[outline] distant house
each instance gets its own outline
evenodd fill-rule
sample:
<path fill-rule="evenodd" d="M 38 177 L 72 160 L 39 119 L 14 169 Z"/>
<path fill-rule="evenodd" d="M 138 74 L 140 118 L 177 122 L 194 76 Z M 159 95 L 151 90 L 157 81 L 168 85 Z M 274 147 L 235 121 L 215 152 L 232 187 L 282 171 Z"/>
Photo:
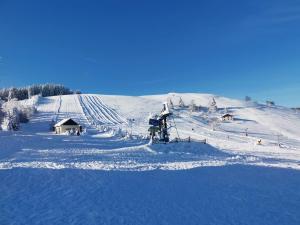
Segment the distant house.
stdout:
<path fill-rule="evenodd" d="M 275 102 L 273 101 L 266 101 L 266 105 L 270 107 L 273 106 L 275 106 Z"/>
<path fill-rule="evenodd" d="M 229 114 L 226 114 L 222 116 L 222 120 L 225 121 L 232 121 L 233 119 L 233 115 Z"/>
<path fill-rule="evenodd" d="M 79 134 L 82 130 L 82 128 L 77 122 L 70 118 L 65 118 L 67 119 L 62 120 L 54 125 L 55 131 L 56 134 L 60 134 L 68 132 L 73 132 L 75 135 L 75 133 Z"/>

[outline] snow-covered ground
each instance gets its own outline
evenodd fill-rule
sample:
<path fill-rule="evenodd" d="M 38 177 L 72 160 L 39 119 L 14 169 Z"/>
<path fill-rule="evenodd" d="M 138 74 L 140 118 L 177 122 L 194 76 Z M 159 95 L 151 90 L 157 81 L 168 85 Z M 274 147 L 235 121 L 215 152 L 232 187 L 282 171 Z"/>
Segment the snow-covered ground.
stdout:
<path fill-rule="evenodd" d="M 188 225 L 208 224 L 225 225 L 229 224 L 244 225 L 262 224 L 267 225 L 281 224 L 288 225 L 298 225 L 300 221 L 299 209 L 300 205 L 300 176 L 299 171 L 286 169 L 233 165 L 235 166 L 197 168 L 190 170 L 178 170 L 174 171 L 158 170 L 140 172 L 80 170 L 67 169 L 59 170 L 21 168 L 10 170 L 0 170 L 0 209 L 0 224 L 96 224 L 111 224 L 150 225 L 157 224 Z"/>
<path fill-rule="evenodd" d="M 300 171 L 300 113 L 287 108 L 278 106 L 269 107 L 261 104 L 235 100 L 207 94 L 185 94 L 171 93 L 164 95 L 143 96 L 71 95 L 39 98 L 37 105 L 38 112 L 28 124 L 23 124 L 19 132 L 0 132 L 0 179 L 4 182 L 0 184 L 1 195 L 0 200 L 0 224 L 200 224 L 300 224 L 300 193 L 299 189 Z M 148 119 L 150 114 L 159 114 L 162 108 L 162 103 L 171 99 L 175 106 L 170 124 L 177 127 L 170 130 L 171 138 L 192 138 L 191 142 L 152 145 L 145 138 L 148 134 Z M 79 122 L 86 130 L 85 134 L 80 136 L 57 135 L 49 131 L 51 121 L 70 117 Z M 192 112 L 187 108 L 177 108 L 180 96 L 187 106 L 192 100 L 203 109 L 198 112 Z M 212 129 L 211 121 L 227 112 L 235 116 L 233 121 L 218 122 Z M 214 96 L 218 107 L 218 112 L 208 113 L 207 107 Z M 255 145 L 258 139 L 262 139 L 262 145 Z M 207 144 L 202 143 L 203 138 L 207 140 Z"/>
<path fill-rule="evenodd" d="M 2 149 L 1 153 L 0 168 L 5 169 L 19 167 L 60 169 L 67 168 L 113 170 L 119 170 L 188 169 L 197 167 L 239 164 L 256 165 L 300 169 L 300 114 L 290 109 L 276 106 L 271 107 L 204 94 L 173 94 L 135 97 L 121 96 L 89 95 L 71 95 L 41 98 L 37 105 L 38 113 L 29 124 L 23 125 L 22 130 L 16 133 L 2 132 L 0 136 Z M 174 115 L 171 124 L 177 127 L 170 130 L 171 138 L 179 137 L 183 139 L 189 137 L 196 141 L 189 143 L 149 145 L 149 141 L 144 139 L 148 134 L 148 120 L 149 114 L 159 113 L 162 107 L 162 103 L 170 98 L 176 104 L 181 96 L 186 105 L 193 100 L 197 105 L 201 105 L 204 109 L 199 112 L 190 112 L 190 110 L 176 107 L 173 111 Z M 73 118 L 86 128 L 86 133 L 80 137 L 59 135 L 55 135 L 49 131 L 50 123 L 53 118 L 60 120 L 69 117 Z M 213 130 L 209 121 L 213 118 L 221 118 L 225 111 L 235 116 L 233 121 L 220 122 Z M 204 108 L 208 105 L 213 96 L 216 100 L 219 110 L 214 113 L 206 113 Z M 255 145 L 258 139 L 262 139 L 262 145 Z M 196 142 L 204 139 L 208 140 L 206 144 Z M 132 134 L 125 137 L 121 137 L 123 133 Z M 244 135 L 247 129 L 248 136 Z M 278 146 L 278 137 L 281 146 Z"/>

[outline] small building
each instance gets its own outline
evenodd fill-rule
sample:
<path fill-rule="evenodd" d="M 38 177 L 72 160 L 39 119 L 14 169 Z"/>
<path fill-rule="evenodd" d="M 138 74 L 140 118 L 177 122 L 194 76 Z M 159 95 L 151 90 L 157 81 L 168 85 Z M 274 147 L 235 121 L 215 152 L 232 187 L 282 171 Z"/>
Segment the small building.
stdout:
<path fill-rule="evenodd" d="M 67 118 L 59 122 L 54 125 L 55 131 L 56 134 L 60 134 L 68 132 L 73 133 L 80 133 L 82 130 L 82 128 L 77 122 L 70 118 Z"/>
<path fill-rule="evenodd" d="M 233 115 L 229 114 L 226 114 L 222 116 L 222 121 L 232 121 L 233 119 Z"/>
<path fill-rule="evenodd" d="M 273 101 L 266 101 L 266 105 L 270 107 L 275 106 L 275 102 Z"/>

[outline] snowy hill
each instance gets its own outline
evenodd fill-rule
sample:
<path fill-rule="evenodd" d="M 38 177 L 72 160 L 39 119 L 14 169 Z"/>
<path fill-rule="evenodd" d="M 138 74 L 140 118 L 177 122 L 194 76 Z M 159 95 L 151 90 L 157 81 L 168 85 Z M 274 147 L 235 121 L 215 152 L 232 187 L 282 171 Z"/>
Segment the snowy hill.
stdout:
<path fill-rule="evenodd" d="M 300 114 L 288 108 L 276 106 L 272 107 L 205 94 L 183 94 L 172 93 L 164 95 L 143 96 L 69 95 L 43 98 L 21 101 L 25 105 L 36 104 L 38 111 L 28 124 L 23 124 L 19 132 L 0 132 L 0 209 L 0 224 L 166 224 L 264 224 L 268 225 L 279 224 L 299 225 L 300 221 L 299 169 L 300 165 Z M 191 137 L 192 141 L 166 144 L 150 144 L 147 138 L 149 114 L 161 113 L 162 103 L 171 100 L 174 104 L 171 133 L 171 139 Z M 58 121 L 71 117 L 87 130 L 82 136 L 58 135 L 49 130 L 52 120 Z M 200 110 L 193 112 L 187 108 L 177 107 L 180 97 L 187 106 L 193 100 Z M 207 111 L 213 97 L 219 109 L 213 113 Z M 235 120 L 223 121 L 219 118 L 226 113 L 232 114 Z M 260 138 L 262 145 L 255 145 Z M 207 145 L 199 141 L 206 139 Z"/>
<path fill-rule="evenodd" d="M 84 95 L 69 95 L 41 98 L 37 104 L 38 113 L 34 117 L 29 124 L 23 125 L 22 130 L 10 138 L 19 142 L 29 140 L 20 148 L 16 146 L 7 148 L 1 154 L 8 156 L 0 161 L 0 168 L 28 167 L 49 168 L 70 168 L 114 170 L 150 170 L 158 168 L 165 169 L 183 169 L 206 166 L 213 166 L 237 164 L 259 165 L 300 169 L 300 114 L 290 109 L 278 106 L 269 107 L 255 103 L 247 102 L 206 94 L 195 94 L 189 93 L 183 94 L 171 93 L 164 95 L 140 96 L 117 96 L 88 94 Z M 174 104 L 172 125 L 177 127 L 170 130 L 171 138 L 179 138 L 184 139 L 189 137 L 196 142 L 163 145 L 159 144 L 149 145 L 145 138 L 148 134 L 148 119 L 150 114 L 157 114 L 161 111 L 162 103 L 171 100 Z M 58 121 L 69 117 L 73 118 L 86 128 L 86 134 L 80 137 L 56 135 L 49 131 L 50 121 L 54 119 Z M 177 107 L 180 97 L 187 106 L 192 101 L 203 108 L 193 113 L 187 108 L 181 108 Z M 206 109 L 213 97 L 218 107 L 216 112 L 209 113 Z M 228 112 L 235 117 L 233 121 L 221 121 L 221 116 Z M 11 145 L 6 133 L 1 134 L 2 141 L 7 147 Z M 262 145 L 255 145 L 258 139 L 262 139 Z M 196 141 L 205 139 L 208 145 Z M 212 120 L 218 120 L 217 124 L 212 127 Z"/>

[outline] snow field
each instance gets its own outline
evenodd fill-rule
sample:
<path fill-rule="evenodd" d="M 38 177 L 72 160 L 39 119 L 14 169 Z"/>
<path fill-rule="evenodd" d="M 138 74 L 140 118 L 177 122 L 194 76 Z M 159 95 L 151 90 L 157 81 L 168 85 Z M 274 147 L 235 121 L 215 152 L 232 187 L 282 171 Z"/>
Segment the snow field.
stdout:
<path fill-rule="evenodd" d="M 192 224 L 262 224 L 266 225 L 283 224 L 296 225 L 300 224 L 300 194 L 299 190 L 300 180 L 300 142 L 299 137 L 300 115 L 289 109 L 281 107 L 271 107 L 205 94 L 181 94 L 171 93 L 166 95 L 142 96 L 74 95 L 41 98 L 34 102 L 24 101 L 24 104 L 37 104 L 38 113 L 17 132 L 0 132 L 0 224 L 91 224 L 132 224 L 170 224 L 175 225 Z M 180 96 L 187 105 L 192 100 L 203 109 L 199 112 L 190 112 L 187 108 L 181 109 L 176 106 L 173 111 L 174 115 L 171 124 L 176 125 L 181 138 L 191 137 L 193 141 L 189 143 L 181 142 L 174 144 L 151 144 L 140 136 L 147 135 L 149 114 L 159 113 L 163 103 L 170 98 L 177 106 Z M 56 135 L 48 129 L 52 119 L 58 120 L 71 117 L 86 128 L 86 134 L 79 136 Z M 234 115 L 235 120 L 220 123 L 212 129 L 210 121 L 221 116 L 226 111 Z M 216 100 L 219 111 L 208 114 L 206 108 L 213 96 Z M 116 130 L 134 134 L 125 137 L 116 132 Z M 177 137 L 176 129 L 170 129 L 171 138 Z M 255 144 L 258 139 L 262 139 L 262 145 Z M 197 141 L 207 139 L 207 145 Z M 281 148 L 276 144 L 280 136 Z M 244 135 L 247 128 L 248 135 Z"/>
<path fill-rule="evenodd" d="M 5 149 L 0 153 L 7 157 L 0 159 L 0 169 L 7 169 L 23 167 L 30 168 L 49 168 L 56 169 L 69 168 L 107 170 L 145 170 L 162 169 L 167 170 L 188 169 L 199 167 L 241 164 L 267 166 L 300 169 L 300 146 L 298 126 L 300 118 L 294 111 L 281 107 L 268 107 L 206 94 L 181 94 L 171 93 L 166 95 L 142 96 L 137 97 L 127 96 L 85 95 L 70 95 L 42 98 L 37 102 L 38 113 L 29 124 L 24 125 L 22 130 L 13 135 L 4 132 L 0 136 L 2 145 Z M 148 135 L 148 115 L 161 112 L 162 102 L 171 99 L 176 106 L 181 96 L 186 105 L 193 100 L 197 105 L 201 105 L 203 110 L 199 112 L 191 112 L 187 109 L 181 109 L 175 106 L 174 113 L 171 124 L 176 125 L 180 138 L 190 137 L 195 140 L 207 140 L 207 145 L 200 143 L 188 143 L 149 145 L 148 141 L 137 137 Z M 84 126 L 87 131 L 85 135 L 79 137 L 55 135 L 49 131 L 49 123 L 53 117 L 59 120 L 70 117 L 74 119 Z M 213 130 L 209 122 L 211 118 L 220 118 L 224 109 L 235 116 L 235 121 L 222 122 Z M 216 100 L 219 111 L 214 113 L 208 113 L 204 110 L 213 96 Z M 123 137 L 117 134 L 117 129 L 134 136 Z M 174 128 L 170 130 L 171 138 L 177 137 L 177 133 Z M 257 139 L 262 139 L 262 145 L 256 145 Z M 22 146 L 8 144 L 12 142 L 22 144 Z M 282 147 L 277 146 L 278 136 Z M 248 136 L 244 135 L 247 128 Z M 276 134 L 281 130 L 280 137 Z"/>

